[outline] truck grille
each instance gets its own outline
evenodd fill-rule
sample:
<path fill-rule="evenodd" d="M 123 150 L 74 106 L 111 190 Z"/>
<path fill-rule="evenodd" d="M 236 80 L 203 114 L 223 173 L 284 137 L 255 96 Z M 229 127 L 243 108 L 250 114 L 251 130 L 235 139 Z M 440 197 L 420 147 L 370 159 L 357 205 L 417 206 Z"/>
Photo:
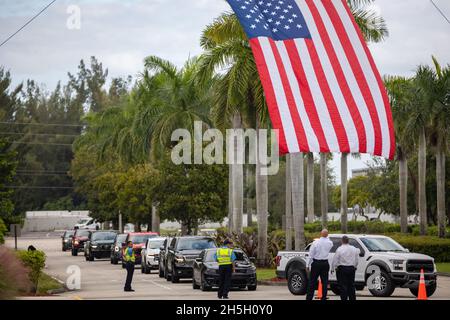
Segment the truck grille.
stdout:
<path fill-rule="evenodd" d="M 406 270 L 407 272 L 420 273 L 422 268 L 423 269 L 425 273 L 435 272 L 434 271 L 434 266 L 433 261 L 429 260 L 408 260 L 406 266 Z"/>

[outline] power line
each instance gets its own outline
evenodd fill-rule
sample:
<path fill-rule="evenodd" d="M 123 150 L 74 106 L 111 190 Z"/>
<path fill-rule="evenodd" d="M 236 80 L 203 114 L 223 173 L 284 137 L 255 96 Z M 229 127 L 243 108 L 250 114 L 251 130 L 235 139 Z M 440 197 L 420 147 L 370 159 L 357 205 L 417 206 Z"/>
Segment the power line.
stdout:
<path fill-rule="evenodd" d="M 75 138 L 80 136 L 81 135 L 69 134 L 64 134 L 54 133 L 50 134 L 44 133 L 23 133 L 5 132 L 0 132 L 0 135 L 20 135 L 39 136 L 55 136 Z"/>
<path fill-rule="evenodd" d="M 45 11 L 52 5 L 57 1 L 55 0 L 53 0 L 45 7 L 39 12 L 29 20 L 20 28 L 5 40 L 0 44 L 0 48 L 1 47 L 5 44 L 21 31 L 26 27 L 39 16 Z"/>
<path fill-rule="evenodd" d="M 66 189 L 64 190 L 75 189 L 72 187 L 61 187 L 43 186 L 7 186 L 4 188 L 15 189 Z"/>
<path fill-rule="evenodd" d="M 447 22 L 448 23 L 450 24 L 450 20 L 445 14 L 438 6 L 433 0 L 430 0 L 430 1 L 436 9 L 442 16 Z"/>
<path fill-rule="evenodd" d="M 17 125 L 42 126 L 51 126 L 70 127 L 84 127 L 87 125 L 67 124 L 61 124 L 43 123 L 32 123 L 14 122 L 0 122 L 0 124 L 11 125 Z"/>
<path fill-rule="evenodd" d="M 29 145 L 43 145 L 58 146 L 62 146 L 71 147 L 74 145 L 70 144 L 48 143 L 43 143 L 25 142 L 12 142 L 12 144 Z"/>

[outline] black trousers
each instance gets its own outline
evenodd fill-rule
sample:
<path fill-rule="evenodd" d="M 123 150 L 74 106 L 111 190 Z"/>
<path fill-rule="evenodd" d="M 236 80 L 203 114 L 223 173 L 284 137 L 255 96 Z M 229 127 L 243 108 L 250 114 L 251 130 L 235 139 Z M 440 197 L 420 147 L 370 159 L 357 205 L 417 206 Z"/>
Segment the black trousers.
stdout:
<path fill-rule="evenodd" d="M 356 268 L 352 266 L 338 266 L 336 274 L 341 293 L 340 296 L 342 300 L 356 300 L 355 277 Z"/>
<path fill-rule="evenodd" d="M 231 285 L 231 281 L 233 270 L 233 268 L 231 264 L 229 265 L 223 265 L 219 266 L 219 283 L 218 298 L 227 298 L 230 290 Z"/>
<path fill-rule="evenodd" d="M 131 286 L 134 272 L 135 268 L 135 264 L 132 262 L 126 262 L 126 265 L 127 275 L 124 290 L 131 290 L 132 288 Z"/>
<path fill-rule="evenodd" d="M 312 300 L 314 297 L 314 293 L 317 286 L 319 277 L 320 277 L 322 284 L 322 300 L 326 300 L 327 295 L 328 277 L 330 268 L 328 260 L 314 260 L 311 266 L 311 269 L 307 293 L 306 300 Z"/>

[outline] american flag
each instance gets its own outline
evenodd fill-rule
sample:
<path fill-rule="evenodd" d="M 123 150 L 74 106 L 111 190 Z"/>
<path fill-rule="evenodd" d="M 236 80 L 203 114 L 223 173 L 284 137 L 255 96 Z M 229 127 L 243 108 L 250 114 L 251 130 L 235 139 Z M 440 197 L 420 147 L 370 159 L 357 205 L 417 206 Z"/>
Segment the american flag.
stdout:
<path fill-rule="evenodd" d="M 392 159 L 395 153 L 395 140 L 392 116 L 388 97 L 381 77 L 373 60 L 372 56 L 345 0 L 228 0 L 248 36 L 263 86 L 273 127 L 279 130 L 280 150 L 281 154 L 304 152 L 354 152 L 367 153 Z"/>

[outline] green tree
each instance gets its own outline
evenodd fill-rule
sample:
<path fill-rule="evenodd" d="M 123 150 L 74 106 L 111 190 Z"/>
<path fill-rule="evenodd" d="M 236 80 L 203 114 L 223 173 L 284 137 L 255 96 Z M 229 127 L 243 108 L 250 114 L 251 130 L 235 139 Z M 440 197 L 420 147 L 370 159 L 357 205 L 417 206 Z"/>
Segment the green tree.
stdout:
<path fill-rule="evenodd" d="M 16 158 L 16 154 L 14 151 L 10 151 L 10 145 L 4 139 L 0 139 L 0 217 L 7 223 L 15 222 L 11 215 L 14 209 L 14 204 L 11 199 L 13 192 L 8 186 L 12 181 L 15 174 L 17 163 Z"/>

